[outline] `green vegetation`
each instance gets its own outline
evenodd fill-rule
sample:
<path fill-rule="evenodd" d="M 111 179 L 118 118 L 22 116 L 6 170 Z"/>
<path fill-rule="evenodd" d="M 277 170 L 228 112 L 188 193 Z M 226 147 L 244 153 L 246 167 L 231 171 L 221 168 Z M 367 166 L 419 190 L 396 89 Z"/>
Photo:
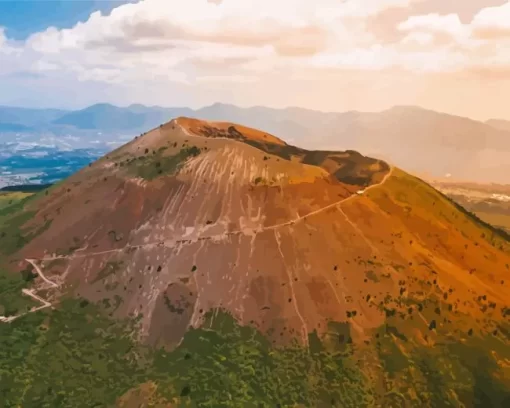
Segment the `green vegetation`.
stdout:
<path fill-rule="evenodd" d="M 26 185 L 22 185 L 8 186 L 1 189 L 0 190 L 0 195 L 1 193 L 2 192 L 6 192 L 29 193 L 34 193 L 42 191 L 52 186 L 52 184 L 24 184 Z"/>
<path fill-rule="evenodd" d="M 441 196 L 448 201 L 458 210 L 463 213 L 472 221 L 477 224 L 482 226 L 491 231 L 493 235 L 506 241 L 510 242 L 510 233 L 502 229 L 495 227 L 481 219 L 474 213 L 469 211 L 452 199 L 444 194 L 438 191 Z"/>
<path fill-rule="evenodd" d="M 9 324 L 0 324 L 0 407 L 103 407 L 114 403 L 118 396 L 138 383 L 141 378 L 143 365 L 135 359 L 143 357 L 134 353 L 133 343 L 125 326 L 116 324 L 100 315 L 96 308 L 85 301 L 64 300 L 58 310 L 51 312 L 42 312 L 32 313 Z"/>
<path fill-rule="evenodd" d="M 253 181 L 253 183 L 256 185 L 261 184 L 265 184 L 268 182 L 262 177 L 256 177 Z"/>
<path fill-rule="evenodd" d="M 158 383 L 158 394 L 169 401 L 176 397 L 200 407 L 243 406 L 292 406 L 298 403 L 314 407 L 319 401 L 334 402 L 332 406 L 358 407 L 371 406 L 373 397 L 364 377 L 354 363 L 341 355 L 327 352 L 320 345 L 310 352 L 296 345 L 285 348 L 273 348 L 267 339 L 254 329 L 240 326 L 228 315 L 220 312 L 215 315 L 211 330 L 193 329 L 188 332 L 180 346 L 174 352 L 152 351 L 134 342 L 131 335 L 134 326 L 125 322 L 114 322 L 104 317 L 97 307 L 85 301 L 67 299 L 62 302 L 57 310 L 32 313 L 10 324 L 0 324 L 0 406 L 49 407 L 65 406 L 74 407 L 101 407 L 110 405 L 132 388 L 149 381 Z"/>
<path fill-rule="evenodd" d="M 434 347 L 418 346 L 392 326 L 381 327 L 365 348 L 351 343 L 347 324 L 330 323 L 328 335 L 322 340 L 314 333 L 310 334 L 310 349 L 293 344 L 284 347 L 276 347 L 256 329 L 239 325 L 229 314 L 219 311 L 206 314 L 205 329 L 190 329 L 176 350 L 152 350 L 135 342 L 132 335 L 136 322 L 112 321 L 105 317 L 98 307 L 86 301 L 65 299 L 55 311 L 46 310 L 26 315 L 10 324 L 0 324 L 0 407 L 22 406 L 27 407 L 100 407 L 113 405 L 121 396 L 143 384 L 156 384 L 154 397 L 161 401 L 172 401 L 198 407 L 293 407 L 299 405 L 309 407 L 373 407 L 382 402 L 393 407 L 406 400 L 411 407 L 434 406 L 456 407 L 461 401 L 475 407 L 508 406 L 510 399 L 507 370 L 496 362 L 510 358 L 510 350 L 501 337 L 468 337 L 461 342 L 446 339 Z M 382 364 L 371 376 L 363 372 L 371 347 Z"/>
<path fill-rule="evenodd" d="M 373 282 L 378 283 L 379 281 L 379 279 L 376 273 L 372 270 L 369 270 L 365 272 L 365 274 L 366 278 Z"/>
<path fill-rule="evenodd" d="M 0 209 L 0 254 L 9 255 L 14 253 L 20 249 L 34 238 L 46 230 L 51 224 L 51 220 L 47 220 L 43 225 L 36 228 L 27 229 L 23 228 L 24 224 L 30 220 L 35 215 L 35 211 L 30 211 L 25 208 L 28 202 L 34 199 L 35 195 L 30 195 L 4 208 Z"/>
<path fill-rule="evenodd" d="M 477 240 L 482 239 L 494 247 L 507 252 L 510 250 L 510 234 L 491 225 L 485 222 L 445 195 L 435 189 L 425 182 L 400 170 L 396 169 L 388 182 L 388 188 L 392 193 L 396 201 L 405 204 L 413 209 L 414 215 L 437 221 L 439 217 L 456 226 L 463 235 L 476 243 Z M 385 199 L 384 194 L 380 191 L 375 190 L 370 193 L 370 197 L 379 205 L 385 205 Z"/>
<path fill-rule="evenodd" d="M 354 363 L 339 354 L 327 352 L 317 340 L 318 346 L 310 351 L 296 345 L 283 348 L 273 348 L 267 339 L 255 330 L 237 325 L 229 315 L 221 313 L 214 318 L 214 331 L 192 330 L 187 333 L 181 346 L 172 353 L 158 352 L 155 381 L 159 384 L 163 396 L 169 399 L 184 392 L 189 400 L 197 406 L 225 407 L 250 406 L 256 407 L 293 406 L 300 404 L 311 407 L 316 406 L 321 402 L 329 406 L 358 407 L 371 406 L 373 399 L 372 392 L 366 384 L 366 380 Z"/>
<path fill-rule="evenodd" d="M 383 335 L 381 331 L 377 343 L 378 354 L 382 363 L 385 386 L 392 395 L 398 395 L 412 407 L 456 407 L 460 406 L 485 407 L 504 407 L 510 404 L 510 387 L 507 368 L 501 367 L 497 362 L 510 358 L 510 350 L 503 340 L 489 336 L 464 338 L 461 342 L 450 337 L 432 346 L 417 345 L 406 339 L 397 339 L 388 331 Z"/>
<path fill-rule="evenodd" d="M 138 177 L 141 177 L 147 180 L 152 180 L 162 175 L 175 175 L 179 170 L 190 157 L 196 157 L 202 152 L 198 147 L 194 146 L 181 149 L 177 154 L 166 156 L 163 155 L 164 149 L 162 148 L 158 150 L 155 154 L 148 154 L 137 159 L 132 159 L 128 164 L 129 171 Z"/>
<path fill-rule="evenodd" d="M 503 231 L 508 234 L 510 234 L 510 213 L 506 214 L 488 212 L 480 211 L 473 211 L 479 218 L 486 222 Z"/>
<path fill-rule="evenodd" d="M 19 313 L 24 312 L 35 306 L 39 306 L 29 297 L 23 295 L 21 290 L 26 287 L 31 280 L 36 276 L 28 269 L 21 274 L 12 274 L 0 269 L 0 316 L 4 316 L 6 317 L 13 316 Z"/>
<path fill-rule="evenodd" d="M 20 201 L 30 196 L 32 194 L 27 193 L 17 192 L 0 192 L 0 211 L 3 210 L 12 205 L 14 205 Z"/>
<path fill-rule="evenodd" d="M 355 151 L 349 150 L 345 152 L 325 151 L 308 151 L 295 146 L 267 141 L 251 139 L 236 129 L 235 126 L 231 126 L 226 130 L 208 126 L 204 126 L 202 130 L 203 134 L 209 137 L 216 137 L 229 138 L 240 141 L 266 153 L 288 161 L 295 159 L 305 164 L 326 168 L 338 180 L 347 184 L 362 186 L 369 186 L 373 181 L 373 177 L 375 173 L 385 174 L 389 170 L 389 166 L 384 162 L 364 156 Z M 339 165 L 331 172 L 331 166 L 332 162 L 336 162 Z M 271 156 L 263 156 L 263 161 L 271 160 Z M 326 167 L 325 163 L 326 161 L 330 161 Z"/>

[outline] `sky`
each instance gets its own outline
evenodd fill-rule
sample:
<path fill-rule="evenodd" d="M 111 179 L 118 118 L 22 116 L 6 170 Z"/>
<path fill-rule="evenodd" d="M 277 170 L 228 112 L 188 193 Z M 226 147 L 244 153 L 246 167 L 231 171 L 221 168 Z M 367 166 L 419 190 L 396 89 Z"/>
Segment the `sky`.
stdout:
<path fill-rule="evenodd" d="M 262 105 L 270 107 L 296 106 L 325 111 L 379 111 L 398 105 L 414 105 L 482 120 L 493 118 L 510 119 L 510 1 L 501 0 L 216 0 L 48 1 L 0 0 L 0 105 L 78 109 L 97 102 L 108 102 L 123 106 L 135 103 L 149 105 L 198 107 L 218 102 L 247 106 Z"/>

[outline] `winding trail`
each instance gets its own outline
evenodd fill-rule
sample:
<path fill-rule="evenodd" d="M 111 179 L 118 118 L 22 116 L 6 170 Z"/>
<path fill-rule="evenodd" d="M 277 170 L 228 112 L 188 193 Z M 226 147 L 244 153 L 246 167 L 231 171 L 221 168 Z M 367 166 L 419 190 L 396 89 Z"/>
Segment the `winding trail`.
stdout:
<path fill-rule="evenodd" d="M 37 265 L 34 260 L 30 259 L 26 259 L 26 261 L 32 265 L 36 271 L 39 276 L 47 283 L 51 286 L 54 287 L 58 287 L 59 285 L 45 277 L 41 270 L 40 269 Z"/>
<path fill-rule="evenodd" d="M 178 244 L 190 244 L 205 240 L 211 240 L 218 241 L 232 236 L 241 235 L 252 236 L 267 231 L 273 231 L 283 227 L 294 225 L 305 220 L 310 217 L 314 216 L 341 205 L 360 196 L 355 193 L 350 196 L 296 218 L 280 223 L 258 228 L 246 228 L 239 230 L 227 232 L 220 234 L 205 236 L 199 236 L 189 240 L 183 239 L 173 239 L 163 240 L 137 245 L 127 245 L 121 248 L 94 252 L 75 254 L 86 249 L 85 247 L 77 250 L 72 255 L 64 255 L 44 257 L 37 259 L 41 261 L 49 261 L 61 259 L 75 259 L 114 253 L 119 253 L 130 249 L 153 248 L 160 246 L 172 247 Z M 394 168 L 391 166 L 388 172 L 379 183 L 373 184 L 365 189 L 361 195 L 365 195 L 368 191 L 385 183 L 389 177 L 393 174 Z M 37 273 L 41 272 L 33 262 L 33 260 L 27 260 L 35 266 Z M 42 278 L 50 284 L 57 285 L 52 282 Z"/>
<path fill-rule="evenodd" d="M 179 239 L 166 240 L 137 245 L 127 245 L 121 248 L 95 252 L 83 253 L 87 248 L 87 246 L 77 249 L 72 255 L 67 255 L 44 257 L 37 259 L 39 261 L 50 261 L 60 259 L 74 259 L 113 253 L 117 253 L 132 249 L 148 248 L 153 247 L 181 244 L 188 244 L 206 240 L 219 240 L 241 234 L 249 236 L 253 236 L 266 231 L 274 231 L 278 243 L 277 229 L 293 225 L 300 222 L 304 221 L 308 218 L 337 207 L 348 201 L 358 197 L 360 195 L 364 195 L 370 190 L 384 184 L 393 173 L 394 169 L 391 165 L 389 170 L 380 182 L 373 184 L 361 191 L 350 196 L 318 209 L 284 222 L 263 227 L 255 228 L 246 228 L 239 230 L 208 236 L 199 236 L 191 240 Z M 0 315 L 0 322 L 9 323 L 27 314 L 32 313 L 45 308 L 52 307 L 51 303 L 35 294 L 33 290 L 27 289 L 22 289 L 23 294 L 31 297 L 35 300 L 39 301 L 43 305 L 31 309 L 27 312 L 13 316 L 6 317 Z M 35 259 L 25 259 L 28 263 L 32 265 L 39 277 L 52 288 L 57 288 L 61 285 L 47 278 L 37 264 Z M 181 125 L 177 123 L 185 134 L 192 137 L 200 137 L 191 133 Z M 297 312 L 298 316 L 304 322 L 298 310 Z M 346 216 L 341 209 L 339 210 Z"/>
<path fill-rule="evenodd" d="M 32 308 L 28 311 L 17 315 L 7 317 L 5 316 L 0 316 L 0 322 L 9 323 L 19 318 L 28 314 L 33 313 L 38 311 L 52 306 L 52 304 L 46 300 L 35 294 L 34 290 L 25 288 L 21 290 L 22 294 L 26 295 L 43 304 L 41 306 Z M 60 286 L 47 278 L 36 264 L 34 260 L 30 259 L 25 259 L 28 263 L 32 265 L 37 272 L 38 276 L 42 278 L 44 282 L 55 288 Z"/>

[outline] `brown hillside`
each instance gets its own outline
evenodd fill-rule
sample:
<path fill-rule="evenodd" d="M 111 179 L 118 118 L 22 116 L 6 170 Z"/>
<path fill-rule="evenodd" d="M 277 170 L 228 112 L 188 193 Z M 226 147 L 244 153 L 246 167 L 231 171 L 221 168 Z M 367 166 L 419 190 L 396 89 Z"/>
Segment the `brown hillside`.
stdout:
<path fill-rule="evenodd" d="M 33 260 L 45 277 L 60 286 L 55 289 L 40 277 L 36 279 L 36 289 L 50 300 L 68 292 L 102 303 L 114 317 L 139 316 L 141 336 L 152 344 L 176 346 L 189 326 L 200 327 L 208 310 L 227 309 L 243 324 L 255 326 L 280 345 L 294 338 L 307 345 L 311 331 L 326 337 L 336 321 L 359 345 L 385 323 L 398 319 L 399 333 L 425 343 L 435 341 L 430 325 L 447 330 L 486 332 L 494 330 L 494 322 L 508 320 L 509 242 L 464 212 L 427 184 L 385 163 L 353 152 L 310 152 L 289 145 L 270 135 L 237 125 L 179 118 L 130 142 L 26 204 L 25 211 L 33 211 L 34 217 L 23 225 L 27 244 L 10 254 L 11 267 L 26 268 L 28 259 Z"/>

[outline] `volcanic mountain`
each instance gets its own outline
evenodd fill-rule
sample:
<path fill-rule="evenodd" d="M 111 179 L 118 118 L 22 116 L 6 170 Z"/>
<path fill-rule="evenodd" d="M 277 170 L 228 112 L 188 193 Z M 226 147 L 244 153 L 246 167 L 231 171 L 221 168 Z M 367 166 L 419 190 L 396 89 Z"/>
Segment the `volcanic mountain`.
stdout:
<path fill-rule="evenodd" d="M 187 381 L 179 367 L 178 387 L 157 377 L 147 377 L 116 402 L 121 405 L 162 396 L 163 383 L 169 388 L 167 402 L 200 401 L 201 395 L 220 406 L 250 406 L 247 401 L 288 406 L 435 406 L 503 406 L 510 401 L 509 303 L 510 243 L 506 235 L 477 219 L 424 182 L 384 162 L 354 152 L 308 151 L 287 144 L 271 134 L 230 123 L 210 122 L 180 117 L 135 139 L 62 182 L 0 212 L 0 245 L 6 269 L 30 276 L 29 295 L 41 301 L 44 310 L 20 315 L 6 324 L 15 325 L 36 314 L 54 315 L 69 298 L 79 298 L 84 308 L 93 303 L 115 320 L 135 319 L 136 343 L 183 354 L 182 361 L 193 360 L 191 350 L 203 350 L 211 332 L 224 333 L 229 341 L 225 353 L 234 348 L 238 337 L 243 366 L 233 365 L 234 357 L 220 354 L 213 370 L 228 370 L 218 385 L 197 378 L 207 370 L 198 362 Z M 251 342 L 256 338 L 273 350 L 303 350 L 298 360 L 288 363 L 289 351 L 280 360 L 269 362 L 274 355 L 269 351 L 259 374 L 246 362 L 260 351 Z M 280 383 L 279 391 L 258 388 L 253 381 L 262 381 L 268 369 Z M 281 363 L 290 371 L 274 374 Z M 212 347 L 204 358 L 209 360 L 218 348 Z M 230 398 L 220 393 L 231 385 Z M 349 361 L 357 362 L 344 373 Z"/>

